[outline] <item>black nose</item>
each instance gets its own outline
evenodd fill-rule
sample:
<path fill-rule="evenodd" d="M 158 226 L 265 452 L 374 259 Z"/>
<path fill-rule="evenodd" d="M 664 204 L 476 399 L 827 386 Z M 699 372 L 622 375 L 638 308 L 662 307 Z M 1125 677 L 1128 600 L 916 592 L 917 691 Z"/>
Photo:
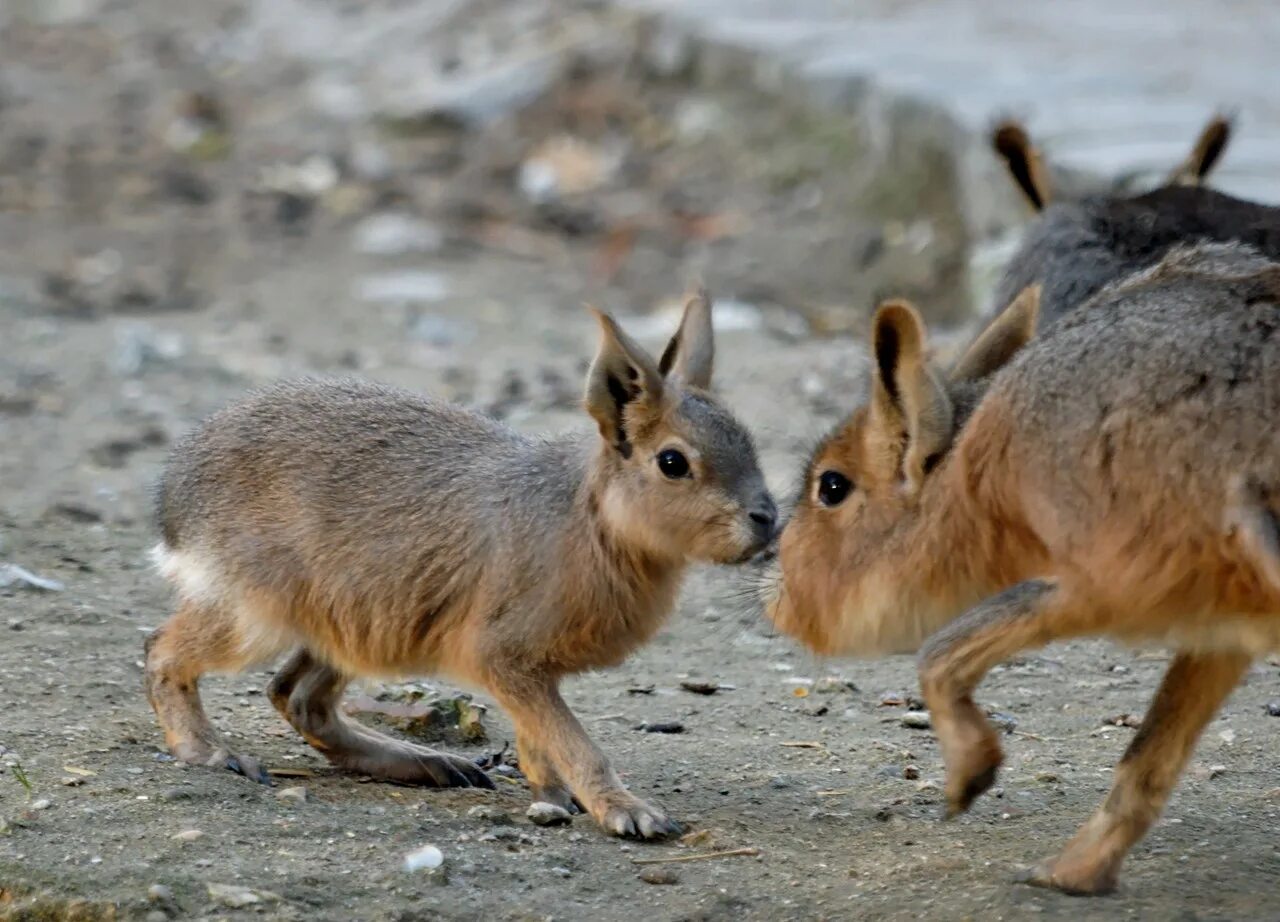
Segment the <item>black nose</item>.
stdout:
<path fill-rule="evenodd" d="M 754 524 L 761 541 L 768 542 L 773 536 L 778 517 L 777 507 L 771 497 L 766 496 L 758 502 L 757 507 L 749 513 L 749 518 Z"/>

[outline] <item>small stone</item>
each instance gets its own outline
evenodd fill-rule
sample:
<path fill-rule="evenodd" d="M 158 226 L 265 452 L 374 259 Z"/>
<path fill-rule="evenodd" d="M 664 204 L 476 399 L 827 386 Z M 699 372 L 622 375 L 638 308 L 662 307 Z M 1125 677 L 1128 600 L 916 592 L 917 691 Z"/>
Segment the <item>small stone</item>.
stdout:
<path fill-rule="evenodd" d="M 207 883 L 206 887 L 209 895 L 215 902 L 229 908 L 236 909 L 267 902 L 275 902 L 280 900 L 279 895 L 266 891 L 257 891 L 242 886 L 214 883 Z"/>
<path fill-rule="evenodd" d="M 850 680 L 835 676 L 828 676 L 820 679 L 814 684 L 814 691 L 822 694 L 853 693 L 858 691 L 856 684 Z"/>
<path fill-rule="evenodd" d="M 204 834 L 202 830 L 196 829 L 189 829 L 178 832 L 171 836 L 171 839 L 185 843 L 192 843 L 202 838 Z"/>
<path fill-rule="evenodd" d="M 1267 704 L 1267 712 L 1269 716 L 1276 717 L 1280 717 L 1280 700 L 1273 700 Z"/>
<path fill-rule="evenodd" d="M 439 228 L 412 216 L 400 213 L 386 213 L 368 217 L 353 230 L 353 245 L 358 252 L 369 255 L 399 255 L 413 253 L 428 253 L 438 251 L 443 244 L 443 235 Z"/>
<path fill-rule="evenodd" d="M 41 577 L 13 563 L 0 564 L 0 590 L 14 587 L 36 591 L 56 592 L 64 590 L 63 584 L 55 580 Z"/>
<path fill-rule="evenodd" d="M 405 855 L 404 865 L 405 871 L 412 872 L 423 870 L 435 871 L 442 868 L 444 863 L 444 856 L 440 849 L 433 845 L 425 845 Z"/>
<path fill-rule="evenodd" d="M 308 792 L 306 788 L 302 786 L 292 786 L 286 787 L 277 792 L 275 796 L 282 801 L 300 804 L 308 802 Z"/>
<path fill-rule="evenodd" d="M 920 710 L 908 711 L 901 715 L 901 724 L 905 727 L 913 729 L 927 729 L 931 728 L 931 720 L 928 712 Z"/>
<path fill-rule="evenodd" d="M 1051 784 L 1059 781 L 1059 777 L 1056 773 L 1049 771 L 1043 771 L 1036 773 L 1035 778 L 1036 782 Z"/>
<path fill-rule="evenodd" d="M 173 900 L 173 894 L 170 888 L 161 884 L 153 884 L 148 888 L 147 895 L 148 900 L 153 903 L 166 903 Z"/>
<path fill-rule="evenodd" d="M 646 722 L 639 725 L 638 729 L 644 732 L 652 733 L 671 734 L 679 734 L 685 732 L 685 727 L 680 721 L 668 721 L 666 722 Z"/>
<path fill-rule="evenodd" d="M 652 867 L 646 869 L 639 874 L 639 878 L 644 882 L 655 885 L 673 885 L 678 883 L 679 879 L 675 872 L 668 868 Z"/>
<path fill-rule="evenodd" d="M 511 818 L 509 814 L 500 808 L 490 805 L 482 804 L 471 807 L 467 812 L 468 817 L 482 821 L 497 824 L 511 824 Z"/>
<path fill-rule="evenodd" d="M 557 805 L 546 802 L 533 802 L 525 813 L 528 819 L 536 825 L 545 827 L 556 826 L 566 826 L 572 822 L 572 818 L 568 811 Z"/>
<path fill-rule="evenodd" d="M 719 683 L 693 680 L 684 680 L 679 683 L 681 688 L 692 693 L 702 695 L 714 695 L 720 688 Z"/>
<path fill-rule="evenodd" d="M 173 802 L 194 799 L 197 795 L 197 790 L 194 786 L 186 785 L 182 785 L 165 789 L 160 795 L 160 799 L 167 802 Z"/>
<path fill-rule="evenodd" d="M 30 804 L 30 809 L 34 811 L 43 811 L 49 809 L 52 805 L 52 801 L 46 798 L 42 798 L 35 801 Z"/>
<path fill-rule="evenodd" d="M 556 866 L 550 869 L 553 873 L 562 878 L 569 878 L 571 875 L 571 871 L 569 868 L 562 866 Z"/>
<path fill-rule="evenodd" d="M 917 780 L 920 776 L 920 771 L 917 765 L 911 764 L 906 764 L 902 770 L 902 775 L 904 779 L 911 780 Z"/>

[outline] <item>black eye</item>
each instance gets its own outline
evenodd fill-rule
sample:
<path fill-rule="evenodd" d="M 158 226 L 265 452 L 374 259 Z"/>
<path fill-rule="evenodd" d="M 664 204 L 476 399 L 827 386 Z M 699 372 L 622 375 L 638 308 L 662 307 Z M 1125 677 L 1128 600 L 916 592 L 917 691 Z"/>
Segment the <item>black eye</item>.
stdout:
<path fill-rule="evenodd" d="M 819 479 L 818 494 L 820 500 L 825 506 L 832 507 L 839 505 L 845 499 L 852 488 L 852 484 L 850 480 L 839 472 L 829 470 L 822 473 Z"/>
<path fill-rule="evenodd" d="M 682 453 L 674 449 L 665 449 L 657 455 L 657 463 L 662 473 L 669 479 L 680 479 L 689 475 L 690 469 L 688 461 Z"/>

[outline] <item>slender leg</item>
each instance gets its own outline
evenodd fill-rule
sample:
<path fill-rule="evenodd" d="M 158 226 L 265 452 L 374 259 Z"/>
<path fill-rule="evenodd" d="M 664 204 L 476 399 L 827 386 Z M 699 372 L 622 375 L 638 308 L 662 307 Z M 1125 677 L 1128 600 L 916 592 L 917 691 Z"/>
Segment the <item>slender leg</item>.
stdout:
<path fill-rule="evenodd" d="M 560 695 L 557 681 L 552 677 L 503 675 L 491 676 L 490 690 L 512 718 L 521 744 L 522 765 L 536 790 L 549 787 L 549 776 L 537 774 L 549 766 L 587 812 L 607 831 L 615 835 L 657 838 L 679 833 L 680 827 L 661 811 L 628 792 L 604 755 L 589 738 Z M 532 747 L 535 756 L 530 766 L 524 766 L 525 752 Z"/>
<path fill-rule="evenodd" d="M 1159 816 L 1201 733 L 1246 671 L 1251 659 L 1243 653 L 1181 654 L 1171 663 L 1141 725 L 1116 770 L 1114 784 L 1106 800 L 1057 856 L 1043 863 L 1028 876 L 1028 882 L 1077 894 L 1105 893 L 1115 888 L 1123 859 Z"/>
<path fill-rule="evenodd" d="M 148 637 L 145 646 L 145 682 L 147 695 L 164 732 L 167 744 L 175 757 L 187 763 L 224 767 L 264 784 L 271 784 L 269 776 L 255 758 L 229 750 L 220 738 L 207 717 L 199 696 L 198 681 L 205 672 L 242 666 L 245 655 L 234 620 L 217 611 L 182 604 L 173 616 Z"/>
<path fill-rule="evenodd" d="M 311 655 L 306 649 L 295 651 L 271 683 L 268 692 L 274 705 L 307 742 L 341 768 L 399 782 L 441 787 L 494 787 L 493 782 L 483 770 L 467 759 L 387 736 L 352 721 L 339 711 L 338 704 L 349 678 Z"/>
<path fill-rule="evenodd" d="M 919 670 L 923 696 L 928 704 L 947 768 L 946 792 L 949 817 L 965 811 L 972 802 L 993 784 L 1003 757 L 997 735 L 972 699 L 973 690 L 992 667 L 1020 650 L 1045 644 L 1056 639 L 1091 633 L 1099 626 L 1097 616 L 1075 604 L 1054 584 L 1038 580 L 1021 583 L 979 604 L 931 637 L 920 653 Z"/>

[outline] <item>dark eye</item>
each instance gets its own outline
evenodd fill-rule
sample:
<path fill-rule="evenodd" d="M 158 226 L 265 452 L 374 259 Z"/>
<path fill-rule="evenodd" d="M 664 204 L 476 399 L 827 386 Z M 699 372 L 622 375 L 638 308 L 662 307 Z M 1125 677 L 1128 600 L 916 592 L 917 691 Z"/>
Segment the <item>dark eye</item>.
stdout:
<path fill-rule="evenodd" d="M 688 461 L 682 453 L 674 449 L 666 449 L 657 455 L 657 463 L 662 473 L 669 479 L 680 479 L 689 475 L 690 469 Z"/>
<path fill-rule="evenodd" d="M 850 480 L 839 472 L 828 470 L 821 474 L 819 479 L 818 492 L 819 499 L 825 506 L 832 507 L 836 506 L 843 502 L 852 488 L 852 484 Z"/>

